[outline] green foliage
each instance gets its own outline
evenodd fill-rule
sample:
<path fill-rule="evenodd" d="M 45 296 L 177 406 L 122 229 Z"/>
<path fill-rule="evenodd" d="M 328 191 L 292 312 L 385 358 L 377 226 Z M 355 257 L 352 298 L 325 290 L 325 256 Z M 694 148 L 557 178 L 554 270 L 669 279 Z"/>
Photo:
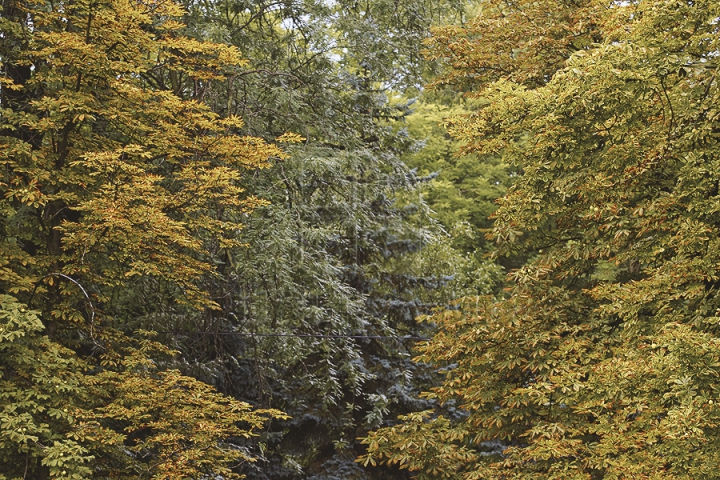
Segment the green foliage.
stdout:
<path fill-rule="evenodd" d="M 236 268 L 244 283 L 238 285 L 235 309 L 240 329 L 264 334 L 289 333 L 311 336 L 290 339 L 273 337 L 254 339 L 246 344 L 243 357 L 252 365 L 253 376 L 234 380 L 233 387 L 257 388 L 259 398 L 272 398 L 273 405 L 290 413 L 294 419 L 284 425 L 287 433 L 270 443 L 275 455 L 293 456 L 305 470 L 315 461 L 332 464 L 333 457 L 343 457 L 346 464 L 354 457 L 351 449 L 358 427 L 380 425 L 392 408 L 401 411 L 414 401 L 414 384 L 406 344 L 390 339 L 341 338 L 346 335 L 418 336 L 422 331 L 412 320 L 424 307 L 429 279 L 417 277 L 427 272 L 401 270 L 403 259 L 428 242 L 432 232 L 419 220 L 428 215 L 413 208 L 405 209 L 388 197 L 393 191 L 417 197 L 411 178 L 382 172 L 389 160 L 380 161 L 372 152 L 335 153 L 308 150 L 296 153 L 284 166 L 285 199 L 276 194 L 269 206 L 259 209 L 245 231 L 248 242 L 264 246 L 261 254 L 238 258 Z M 301 473 L 280 472 L 268 475 L 295 477 Z M 340 475 L 323 472 L 315 466 L 315 475 Z M 394 164 L 402 173 L 404 165 Z M 400 266 L 391 262 L 397 258 Z"/>
<path fill-rule="evenodd" d="M 377 119 L 396 117 L 402 112 L 389 105 L 386 98 L 392 91 L 422 85 L 432 65 L 420 56 L 421 44 L 432 24 L 448 18 L 456 18 L 463 13 L 464 2 L 456 0 L 376 0 L 372 2 L 321 2 L 305 0 L 288 0 L 281 2 L 266 0 L 223 0 L 213 3 L 189 2 L 191 35 L 237 46 L 249 62 L 247 68 L 237 70 L 230 88 L 208 88 L 206 98 L 219 112 L 243 116 L 252 134 L 271 138 L 287 131 L 293 131 L 327 146 L 343 149 L 371 144 L 378 135 Z"/>
<path fill-rule="evenodd" d="M 164 346 L 148 340 L 127 343 L 123 354 L 104 355 L 101 371 L 92 372 L 91 363 L 79 359 L 77 353 L 42 335 L 44 327 L 38 315 L 12 297 L 3 294 L 0 298 L 1 359 L 0 395 L 2 406 L 0 417 L 2 472 L 12 478 L 26 476 L 42 466 L 51 478 L 76 479 L 110 475 L 123 478 L 196 478 L 209 474 L 236 477 L 227 464 L 254 460 L 245 449 L 226 440 L 235 437 L 248 437 L 264 425 L 268 417 L 283 417 L 276 411 L 261 410 L 251 411 L 249 405 L 220 395 L 207 385 L 173 371 L 160 371 L 154 363 L 169 352 Z"/>
<path fill-rule="evenodd" d="M 273 423 L 264 441 L 265 462 L 247 466 L 251 478 L 395 478 L 397 471 L 364 470 L 353 464 L 358 433 L 379 425 L 398 414 L 430 407 L 429 402 L 416 398 L 420 385 L 433 383 L 437 376 L 410 361 L 413 339 L 344 338 L 348 336 L 426 337 L 430 324 L 418 325 L 413 319 L 456 293 L 451 276 L 471 270 L 469 261 L 445 245 L 446 238 L 420 195 L 420 179 L 404 164 L 405 154 L 416 148 L 416 141 L 403 130 L 408 101 L 397 102 L 395 92 L 424 83 L 423 76 L 431 67 L 418 54 L 430 23 L 454 12 L 461 3 L 418 0 L 372 2 L 225 2 L 191 5 L 187 35 L 221 41 L 237 46 L 250 63 L 236 70 L 230 85 L 212 82 L 203 97 L 217 112 L 241 114 L 246 123 L 243 132 L 269 139 L 284 131 L 296 131 L 308 140 L 288 150 L 290 158 L 242 181 L 247 192 L 270 201 L 245 220 L 241 239 L 252 247 L 216 257 L 223 276 L 211 281 L 222 309 L 197 315 L 166 306 L 162 300 L 163 284 L 152 284 L 127 300 L 138 323 L 187 334 L 166 339 L 184 353 L 177 366 L 244 400 L 283 409 L 293 417 L 290 421 Z M 241 334 L 215 336 L 216 331 Z"/>
<path fill-rule="evenodd" d="M 460 142 L 449 135 L 447 128 L 469 117 L 471 103 L 458 96 L 449 96 L 431 92 L 423 95 L 422 100 L 413 106 L 413 112 L 406 118 L 407 130 L 411 136 L 422 140 L 422 148 L 405 156 L 407 163 L 421 175 L 432 180 L 423 186 L 423 192 L 434 215 L 449 234 L 451 241 L 441 243 L 456 263 L 450 270 L 455 273 L 451 288 L 455 297 L 485 293 L 501 285 L 502 272 L 497 264 L 487 259 L 487 254 L 493 247 L 485 238 L 491 227 L 490 217 L 497 208 L 495 200 L 504 193 L 512 177 L 511 168 L 496 155 L 459 154 Z"/>
<path fill-rule="evenodd" d="M 427 191 L 427 201 L 445 227 L 461 229 L 463 224 L 474 227 L 475 231 L 456 240 L 463 250 L 469 251 L 485 246 L 483 231 L 490 228 L 491 224 L 489 217 L 496 210 L 495 200 L 503 194 L 508 184 L 508 167 L 497 158 L 487 157 L 479 158 L 473 154 L 461 156 L 455 155 L 461 144 L 448 135 L 445 126 L 451 124 L 453 118 L 460 121 L 469 115 L 469 109 L 458 100 L 454 100 L 450 106 L 446 106 L 441 103 L 434 103 L 431 95 L 418 106 L 414 106 L 412 114 L 407 117 L 407 130 L 412 137 L 424 140 L 422 148 L 408 157 L 408 163 L 423 176 L 438 174 L 432 180 Z"/>
<path fill-rule="evenodd" d="M 458 309 L 433 315 L 441 331 L 420 349 L 419 360 L 448 366 L 445 382 L 427 395 L 464 412 L 453 419 L 436 413 L 407 418 L 402 426 L 377 430 L 364 440 L 369 450 L 362 462 L 384 461 L 420 472 L 421 478 L 488 478 L 588 479 L 603 478 L 717 478 L 719 376 L 717 207 L 718 193 L 717 103 L 720 97 L 716 75 L 720 10 L 716 2 L 642 1 L 595 8 L 593 4 L 558 12 L 568 18 L 538 33 L 522 29 L 556 8 L 554 2 L 519 2 L 517 15 L 526 15 L 518 30 L 526 36 L 527 49 L 498 61 L 509 63 L 501 75 L 487 69 L 485 53 L 506 48 L 496 39 L 509 35 L 491 9 L 474 23 L 490 28 L 483 37 L 467 43 L 464 32 L 455 30 L 437 42 L 468 47 L 455 51 L 457 67 L 449 76 L 460 81 L 473 70 L 485 76 L 477 93 L 486 104 L 454 130 L 469 150 L 481 155 L 496 154 L 522 172 L 496 211 L 492 237 L 499 243 L 499 254 L 525 254 L 531 259 L 510 275 L 511 287 L 504 298 L 465 299 Z M 566 62 L 538 64 L 557 68 L 541 75 L 523 60 L 533 45 L 544 45 Z M 575 29 L 588 33 L 595 43 L 574 43 L 564 36 Z"/>
<path fill-rule="evenodd" d="M 9 295 L 1 295 L 0 300 L 0 394 L 0 439 L 0 471 L 9 478 L 20 478 L 30 472 L 39 462 L 48 467 L 51 478 L 74 479 L 88 478 L 92 473 L 91 462 L 95 458 L 84 443 L 78 440 L 78 426 L 74 418 L 79 410 L 78 404 L 88 401 L 83 374 L 86 366 L 69 350 L 41 335 L 44 327 L 37 314 Z"/>

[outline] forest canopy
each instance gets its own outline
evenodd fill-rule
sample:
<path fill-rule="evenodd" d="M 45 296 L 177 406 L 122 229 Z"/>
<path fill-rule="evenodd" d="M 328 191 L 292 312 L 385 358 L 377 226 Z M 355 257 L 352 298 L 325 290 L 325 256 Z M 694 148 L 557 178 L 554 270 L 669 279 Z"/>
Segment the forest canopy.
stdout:
<path fill-rule="evenodd" d="M 717 55 L 720 47 L 720 8 L 716 2 L 649 1 L 627 2 L 518 2 L 507 8 L 503 2 L 484 2 L 480 16 L 465 27 L 440 28 L 430 45 L 432 55 L 448 59 L 449 70 L 438 80 L 468 89 L 484 106 L 452 124 L 451 132 L 479 157 L 499 155 L 519 173 L 499 205 L 489 237 L 497 243 L 496 256 L 521 255 L 528 261 L 509 275 L 507 290 L 497 297 L 465 298 L 456 308 L 432 315 L 440 331 L 420 348 L 419 360 L 445 367 L 445 381 L 425 395 L 463 411 L 452 416 L 438 409 L 402 417 L 402 424 L 375 431 L 364 441 L 369 448 L 364 463 L 383 461 L 417 472 L 418 478 L 529 478 L 588 479 L 611 478 L 717 478 L 719 345 L 718 340 L 718 111 Z"/>
<path fill-rule="evenodd" d="M 452 273 L 469 262 L 442 245 L 443 232 L 419 193 L 420 180 L 401 158 L 418 146 L 399 126 L 411 99 L 396 101 L 393 89 L 415 89 L 433 67 L 418 54 L 430 23 L 462 13 L 460 2 L 375 2 L 370 6 L 309 2 L 227 2 L 201 3 L 97 1 L 44 2 L 7 0 L 0 11 L 0 135 L 1 149 L 0 292 L 2 300 L 2 476 L 47 478 L 202 478 L 209 475 L 284 478 L 367 475 L 355 462 L 358 435 L 426 402 L 417 398 L 417 384 L 430 381 L 431 373 L 409 361 L 411 345 L 429 328 L 415 324 L 413 317 L 450 297 Z"/>
<path fill-rule="evenodd" d="M 720 49 L 720 6 L 711 1 L 385 0 L 366 2 L 223 0 L 200 2 L 100 0 L 2 0 L 0 14 L 0 479 L 241 478 L 274 480 L 716 478 L 719 448 L 720 302 L 718 104 L 717 60 Z"/>

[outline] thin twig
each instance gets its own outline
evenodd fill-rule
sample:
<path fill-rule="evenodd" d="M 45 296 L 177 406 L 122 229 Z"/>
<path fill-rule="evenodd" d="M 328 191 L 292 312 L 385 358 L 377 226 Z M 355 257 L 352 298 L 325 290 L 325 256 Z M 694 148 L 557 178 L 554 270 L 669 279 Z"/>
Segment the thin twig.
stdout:
<path fill-rule="evenodd" d="M 96 340 L 94 335 L 95 321 L 96 312 L 93 304 L 91 300 L 89 295 L 83 286 L 77 281 L 71 277 L 65 274 L 54 272 L 44 275 L 41 280 L 47 278 L 51 276 L 59 277 L 67 280 L 71 282 L 77 286 L 81 290 L 85 297 L 87 302 L 90 307 L 90 336 L 93 342 L 97 347 L 102 348 Z"/>
<path fill-rule="evenodd" d="M 261 333 L 239 332 L 192 332 L 170 331 L 155 331 L 159 334 L 188 335 L 217 335 L 234 336 L 257 337 L 289 337 L 312 338 L 350 339 L 389 339 L 398 341 L 407 340 L 421 340 L 426 341 L 430 338 L 415 336 L 395 336 L 373 335 L 351 335 L 329 334 L 310 334 L 288 333 Z"/>

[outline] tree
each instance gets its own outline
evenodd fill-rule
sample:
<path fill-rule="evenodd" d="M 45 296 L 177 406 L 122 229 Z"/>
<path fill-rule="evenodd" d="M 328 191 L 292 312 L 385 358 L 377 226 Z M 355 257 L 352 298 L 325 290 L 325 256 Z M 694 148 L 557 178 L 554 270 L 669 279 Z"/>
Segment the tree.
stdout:
<path fill-rule="evenodd" d="M 453 271 L 453 279 L 448 286 L 456 298 L 469 295 L 478 295 L 502 287 L 503 272 L 500 262 L 488 259 L 488 254 L 492 249 L 492 243 L 484 238 L 492 224 L 490 217 L 497 207 L 495 200 L 503 194 L 511 182 L 513 174 L 508 165 L 504 163 L 499 155 L 487 155 L 480 157 L 474 154 L 457 154 L 462 143 L 450 136 L 446 128 L 458 121 L 462 121 L 469 115 L 472 102 L 460 96 L 433 91 L 425 92 L 422 99 L 407 118 L 407 130 L 412 137 L 423 139 L 423 148 L 406 156 L 406 162 L 422 176 L 431 180 L 423 186 L 423 193 L 435 217 L 449 234 L 450 240 L 443 243 L 443 248 L 451 250 L 458 259 Z M 517 262 L 502 261 L 502 266 L 507 268 Z"/>
<path fill-rule="evenodd" d="M 250 412 L 247 404 L 213 393 L 209 387 L 170 369 L 172 353 L 156 342 L 132 336 L 125 300 L 147 281 L 165 285 L 165 303 L 208 312 L 219 307 L 205 285 L 217 274 L 216 258 L 239 244 L 240 219 L 262 202 L 244 194 L 240 181 L 244 171 L 267 166 L 269 158 L 285 156 L 279 148 L 256 137 L 241 135 L 242 121 L 234 116 L 220 117 L 202 103 L 202 88 L 209 82 L 223 82 L 228 71 L 244 62 L 234 47 L 189 39 L 181 34 L 183 9 L 168 0 L 143 3 L 121 1 L 22 2 L 11 0 L 3 3 L 1 16 L 0 165 L 0 289 L 3 305 L 2 391 L 4 472 L 14 476 L 77 478 L 93 475 L 189 477 L 232 474 L 227 463 L 252 457 L 226 439 L 248 435 L 279 411 Z"/>
<path fill-rule="evenodd" d="M 357 435 L 402 413 L 430 405 L 416 396 L 420 385 L 436 377 L 409 360 L 414 337 L 425 337 L 432 327 L 415 323 L 414 317 L 448 298 L 441 290 L 454 272 L 457 254 L 441 247 L 445 238 L 419 193 L 420 180 L 404 163 L 403 155 L 417 144 L 402 128 L 409 101 L 397 102 L 395 92 L 421 84 L 430 65 L 418 56 L 430 22 L 459 7 L 460 3 L 419 0 L 356 2 L 261 1 L 190 4 L 187 35 L 235 44 L 250 63 L 233 71 L 232 84 L 211 83 L 205 91 L 205 101 L 221 114 L 236 113 L 246 119 L 245 134 L 271 139 L 284 131 L 298 131 L 307 141 L 287 150 L 291 157 L 254 176 L 246 176 L 243 185 L 249 193 L 270 201 L 245 220 L 241 240 L 255 247 L 219 258 L 222 277 L 213 278 L 215 295 L 224 308 L 205 314 L 187 314 L 185 310 L 163 306 L 161 285 L 150 285 L 130 300 L 138 322 L 171 332 L 164 339 L 182 352 L 178 367 L 243 400 L 282 409 L 293 417 L 286 422 L 274 422 L 263 439 L 265 462 L 247 465 L 250 478 L 398 478 L 398 471 L 362 469 L 353 462 L 358 450 Z"/>
<path fill-rule="evenodd" d="M 460 81 L 471 66 L 489 77 L 478 94 L 487 104 L 455 130 L 477 154 L 499 154 L 523 173 L 500 203 L 492 233 L 501 254 L 519 252 L 530 256 L 525 266 L 510 274 L 510 290 L 499 298 L 466 299 L 454 310 L 433 315 L 441 331 L 421 349 L 419 359 L 448 365 L 445 383 L 427 395 L 462 410 L 451 415 L 429 411 L 404 417 L 403 424 L 371 433 L 364 441 L 369 448 L 363 462 L 386 461 L 418 472 L 418 478 L 552 478 L 575 479 L 616 478 L 717 478 L 718 411 L 718 247 L 717 103 L 720 92 L 716 78 L 720 9 L 715 2 L 642 1 L 605 6 L 583 5 L 571 16 L 577 24 L 593 25 L 592 42 L 577 48 L 557 70 L 538 76 L 522 62 L 525 50 L 505 59 L 511 64 L 494 79 L 482 59 L 502 33 L 495 30 L 469 44 L 461 33 L 446 39 L 468 45 L 454 60 L 459 67 L 450 74 Z M 517 11 L 527 13 L 527 25 L 536 25 L 532 11 L 553 11 L 554 2 L 520 3 Z M 528 34 L 524 45 L 539 45 L 540 39 Z"/>
<path fill-rule="evenodd" d="M 93 359 L 80 359 L 76 352 L 41 334 L 45 328 L 38 315 L 9 295 L 1 295 L 0 300 L 0 357 L 2 361 L 0 427 L 3 439 L 0 443 L 2 478 L 17 478 L 34 474 L 39 478 L 75 479 L 112 476 L 123 478 L 199 478 L 209 474 L 238 478 L 228 465 L 256 461 L 240 441 L 248 438 L 264 426 L 269 417 L 280 416 L 278 412 L 263 410 L 251 411 L 250 405 L 219 394 L 209 386 L 176 371 L 158 369 L 156 362 L 172 354 L 165 346 L 146 338 L 114 345 L 116 351 L 102 358 L 102 370 L 89 374 L 90 368 L 99 369 Z"/>

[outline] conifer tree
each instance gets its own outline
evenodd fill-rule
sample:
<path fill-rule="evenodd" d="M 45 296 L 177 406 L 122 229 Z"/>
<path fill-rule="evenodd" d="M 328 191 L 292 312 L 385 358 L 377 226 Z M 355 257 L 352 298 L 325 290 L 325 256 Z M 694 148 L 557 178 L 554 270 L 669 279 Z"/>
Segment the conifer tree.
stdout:
<path fill-rule="evenodd" d="M 452 258 L 437 245 L 444 239 L 419 193 L 420 179 L 404 164 L 402 155 L 416 146 L 401 126 L 408 112 L 407 101 L 396 102 L 396 92 L 421 83 L 429 64 L 418 57 L 430 20 L 457 10 L 461 1 L 381 0 L 371 2 L 231 1 L 191 5 L 188 35 L 238 45 L 249 64 L 234 71 L 231 84 L 211 83 L 204 97 L 217 113 L 240 113 L 247 122 L 242 132 L 271 139 L 285 130 L 296 131 L 308 139 L 286 151 L 292 157 L 244 180 L 247 191 L 269 201 L 246 220 L 241 238 L 252 247 L 217 259 L 222 276 L 212 280 L 222 309 L 199 315 L 162 306 L 162 290 L 150 286 L 132 307 L 144 324 L 173 325 L 166 339 L 182 351 L 178 366 L 244 401 L 279 408 L 293 417 L 285 422 L 274 422 L 263 437 L 264 461 L 247 466 L 250 479 L 398 478 L 397 470 L 364 469 L 355 463 L 358 433 L 382 424 L 400 413 L 427 407 L 427 401 L 417 399 L 418 386 L 435 377 L 410 361 L 410 347 L 432 327 L 413 321 L 417 314 L 427 312 L 441 296 L 434 291 L 448 283 Z"/>

